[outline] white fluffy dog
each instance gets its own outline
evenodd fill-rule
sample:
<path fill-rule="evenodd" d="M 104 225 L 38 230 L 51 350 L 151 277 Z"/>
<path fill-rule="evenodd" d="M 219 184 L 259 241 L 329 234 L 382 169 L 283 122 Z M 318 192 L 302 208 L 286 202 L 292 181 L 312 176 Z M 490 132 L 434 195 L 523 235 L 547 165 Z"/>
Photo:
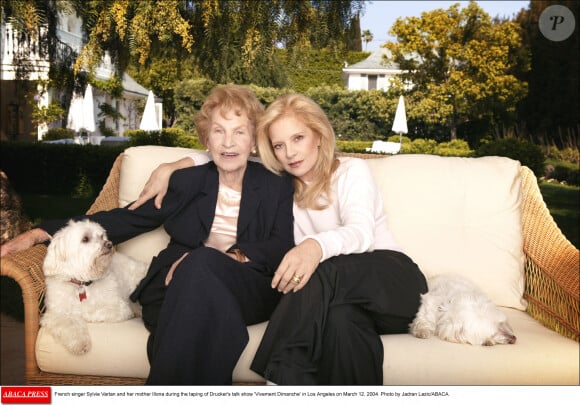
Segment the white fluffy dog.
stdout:
<path fill-rule="evenodd" d="M 131 318 L 140 313 L 140 307 L 129 300 L 129 296 L 147 271 L 147 265 L 114 251 L 112 243 L 107 238 L 105 230 L 98 224 L 88 220 L 82 221 L 70 221 L 67 226 L 55 233 L 48 248 L 43 267 L 46 281 L 45 312 L 41 319 L 41 325 L 70 352 L 78 355 L 87 353 L 91 347 L 91 340 L 86 322 L 118 322 Z"/>
<path fill-rule="evenodd" d="M 434 277 L 428 281 L 429 291 L 421 296 L 421 305 L 415 319 L 410 325 L 411 334 L 419 338 L 428 338 L 433 335 L 450 342 L 489 346 L 497 344 L 512 344 L 516 342 L 516 337 L 508 323 L 506 315 L 495 306 L 473 282 L 461 276 L 447 274 Z"/>

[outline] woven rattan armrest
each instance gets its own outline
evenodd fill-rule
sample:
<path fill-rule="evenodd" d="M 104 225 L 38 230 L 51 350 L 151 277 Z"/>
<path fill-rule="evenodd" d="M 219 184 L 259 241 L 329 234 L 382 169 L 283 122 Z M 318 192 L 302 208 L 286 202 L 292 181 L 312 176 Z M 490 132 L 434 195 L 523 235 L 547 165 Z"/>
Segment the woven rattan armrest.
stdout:
<path fill-rule="evenodd" d="M 91 214 L 96 212 L 110 210 L 119 206 L 119 195 L 120 175 L 120 171 L 123 158 L 123 152 L 116 159 L 105 183 L 95 201 L 88 210 L 86 214 Z"/>
<path fill-rule="evenodd" d="M 528 313 L 546 326 L 576 341 L 580 341 L 580 275 L 579 250 L 570 243 L 562 233 L 550 214 L 542 197 L 537 180 L 532 171 L 524 165 L 521 169 L 522 183 L 522 227 L 524 246 L 526 257 L 525 276 L 526 284 L 524 297 L 528 302 Z"/>
<path fill-rule="evenodd" d="M 35 357 L 35 350 L 36 338 L 39 328 L 40 310 L 44 293 L 44 275 L 42 271 L 42 265 L 46 251 L 45 245 L 37 245 L 32 248 L 11 255 L 3 258 L 0 264 L 1 275 L 9 277 L 15 280 L 19 285 L 21 289 L 24 307 L 24 332 L 25 374 L 27 376 L 31 373 L 36 373 L 38 370 Z"/>

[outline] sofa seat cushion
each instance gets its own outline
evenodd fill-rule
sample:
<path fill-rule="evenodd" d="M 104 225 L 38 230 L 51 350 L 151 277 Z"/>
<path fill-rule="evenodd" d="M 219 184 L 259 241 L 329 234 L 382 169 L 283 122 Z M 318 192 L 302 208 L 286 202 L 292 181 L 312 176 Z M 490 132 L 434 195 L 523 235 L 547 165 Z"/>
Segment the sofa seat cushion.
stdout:
<path fill-rule="evenodd" d="M 146 347 L 149 333 L 145 328 L 141 318 L 135 318 L 117 323 L 88 323 L 92 346 L 90 351 L 84 355 L 72 355 L 49 334 L 44 327 L 40 327 L 36 342 L 36 357 L 39 368 L 44 371 L 57 373 L 87 375 L 105 375 L 119 377 L 147 377 L 149 369 L 149 363 L 147 358 Z"/>
<path fill-rule="evenodd" d="M 382 336 L 385 351 L 383 368 L 384 374 L 384 384 L 389 385 L 406 385 L 410 384 L 427 385 L 577 385 L 580 381 L 579 369 L 580 347 L 578 343 L 546 328 L 524 312 L 510 308 L 503 308 L 517 337 L 517 342 L 512 345 L 476 346 L 446 342 L 437 338 L 423 339 L 414 338 L 410 334 Z"/>
<path fill-rule="evenodd" d="M 503 307 L 518 339 L 515 345 L 499 345 L 490 347 L 474 346 L 445 342 L 436 338 L 418 339 L 408 334 L 382 336 L 385 354 L 384 366 L 384 385 L 574 385 L 579 383 L 578 361 L 580 354 L 578 343 L 564 337 L 544 327 L 524 312 Z M 90 323 L 89 328 L 93 341 L 93 348 L 88 354 L 81 356 L 71 355 L 42 328 L 39 333 L 36 348 L 37 361 L 41 370 L 54 373 L 132 377 L 147 378 L 149 368 L 146 352 L 147 333 L 140 318 L 118 323 Z M 248 327 L 250 339 L 234 370 L 233 380 L 238 383 L 264 383 L 263 378 L 253 372 L 249 368 L 266 327 L 266 322 Z"/>
<path fill-rule="evenodd" d="M 87 354 L 79 356 L 72 355 L 49 334 L 44 328 L 40 328 L 36 343 L 36 355 L 38 366 L 42 371 L 55 373 L 123 377 L 147 378 L 150 368 L 146 351 L 147 340 L 149 333 L 144 326 L 141 318 L 135 318 L 117 323 L 92 323 L 88 324 L 93 346 Z M 250 339 L 233 372 L 234 382 L 255 383 L 261 383 L 266 382 L 263 378 L 249 369 L 249 365 L 253 359 L 265 330 L 267 322 L 249 326 L 248 331 Z"/>
<path fill-rule="evenodd" d="M 498 305 L 525 310 L 526 305 L 522 298 L 524 289 L 524 260 L 521 218 L 521 179 L 519 162 L 502 157 L 464 158 L 423 155 L 397 155 L 392 157 L 367 160 L 382 195 L 384 208 L 391 231 L 404 250 L 419 266 L 428 278 L 443 273 L 459 273 L 472 280 Z"/>

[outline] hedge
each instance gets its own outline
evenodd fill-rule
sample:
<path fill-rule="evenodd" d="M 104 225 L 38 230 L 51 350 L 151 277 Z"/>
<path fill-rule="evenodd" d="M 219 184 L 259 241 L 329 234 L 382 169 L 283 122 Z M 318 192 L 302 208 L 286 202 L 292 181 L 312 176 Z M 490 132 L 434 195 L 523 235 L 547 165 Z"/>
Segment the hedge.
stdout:
<path fill-rule="evenodd" d="M 1 168 L 7 175 L 12 185 L 18 193 L 29 193 L 55 195 L 73 195 L 78 194 L 80 190 L 91 190 L 97 193 L 104 184 L 115 159 L 127 146 L 109 146 L 105 147 L 92 145 L 58 144 L 29 143 L 19 142 L 1 142 L 0 147 L 0 156 Z"/>

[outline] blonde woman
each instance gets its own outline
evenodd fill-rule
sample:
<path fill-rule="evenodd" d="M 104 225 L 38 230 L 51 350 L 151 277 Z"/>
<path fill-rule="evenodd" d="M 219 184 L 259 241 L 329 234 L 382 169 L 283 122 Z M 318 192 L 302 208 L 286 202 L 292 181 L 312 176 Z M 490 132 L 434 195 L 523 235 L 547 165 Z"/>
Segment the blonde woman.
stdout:
<path fill-rule="evenodd" d="M 426 280 L 417 265 L 403 253 L 389 230 L 380 195 L 365 160 L 336 156 L 335 137 L 331 124 L 321 108 L 312 100 L 298 93 L 280 96 L 267 109 L 257 126 L 257 141 L 261 159 L 266 168 L 278 174 L 287 173 L 294 178 L 294 237 L 296 245 L 283 258 L 274 275 L 271 286 L 284 294 L 271 318 L 251 368 L 273 383 L 288 385 L 379 385 L 383 383 L 383 350 L 380 334 L 406 333 L 419 307 L 421 294 L 427 292 Z M 158 176 L 144 200 L 163 190 L 163 176 Z M 192 159 L 185 158 L 172 165 L 192 165 Z"/>
<path fill-rule="evenodd" d="M 419 307 L 421 294 L 427 291 L 426 280 L 416 264 L 403 253 L 390 232 L 382 208 L 381 198 L 365 160 L 336 156 L 334 131 L 322 109 L 312 100 L 302 95 L 290 94 L 281 97 L 272 103 L 259 121 L 257 132 L 258 147 L 264 166 L 277 173 L 287 172 L 294 177 L 294 234 L 296 246 L 285 255 L 274 276 L 272 286 L 285 294 L 271 318 L 251 368 L 275 384 L 298 385 L 312 384 L 367 385 L 382 384 L 383 349 L 380 334 L 406 333 Z"/>

